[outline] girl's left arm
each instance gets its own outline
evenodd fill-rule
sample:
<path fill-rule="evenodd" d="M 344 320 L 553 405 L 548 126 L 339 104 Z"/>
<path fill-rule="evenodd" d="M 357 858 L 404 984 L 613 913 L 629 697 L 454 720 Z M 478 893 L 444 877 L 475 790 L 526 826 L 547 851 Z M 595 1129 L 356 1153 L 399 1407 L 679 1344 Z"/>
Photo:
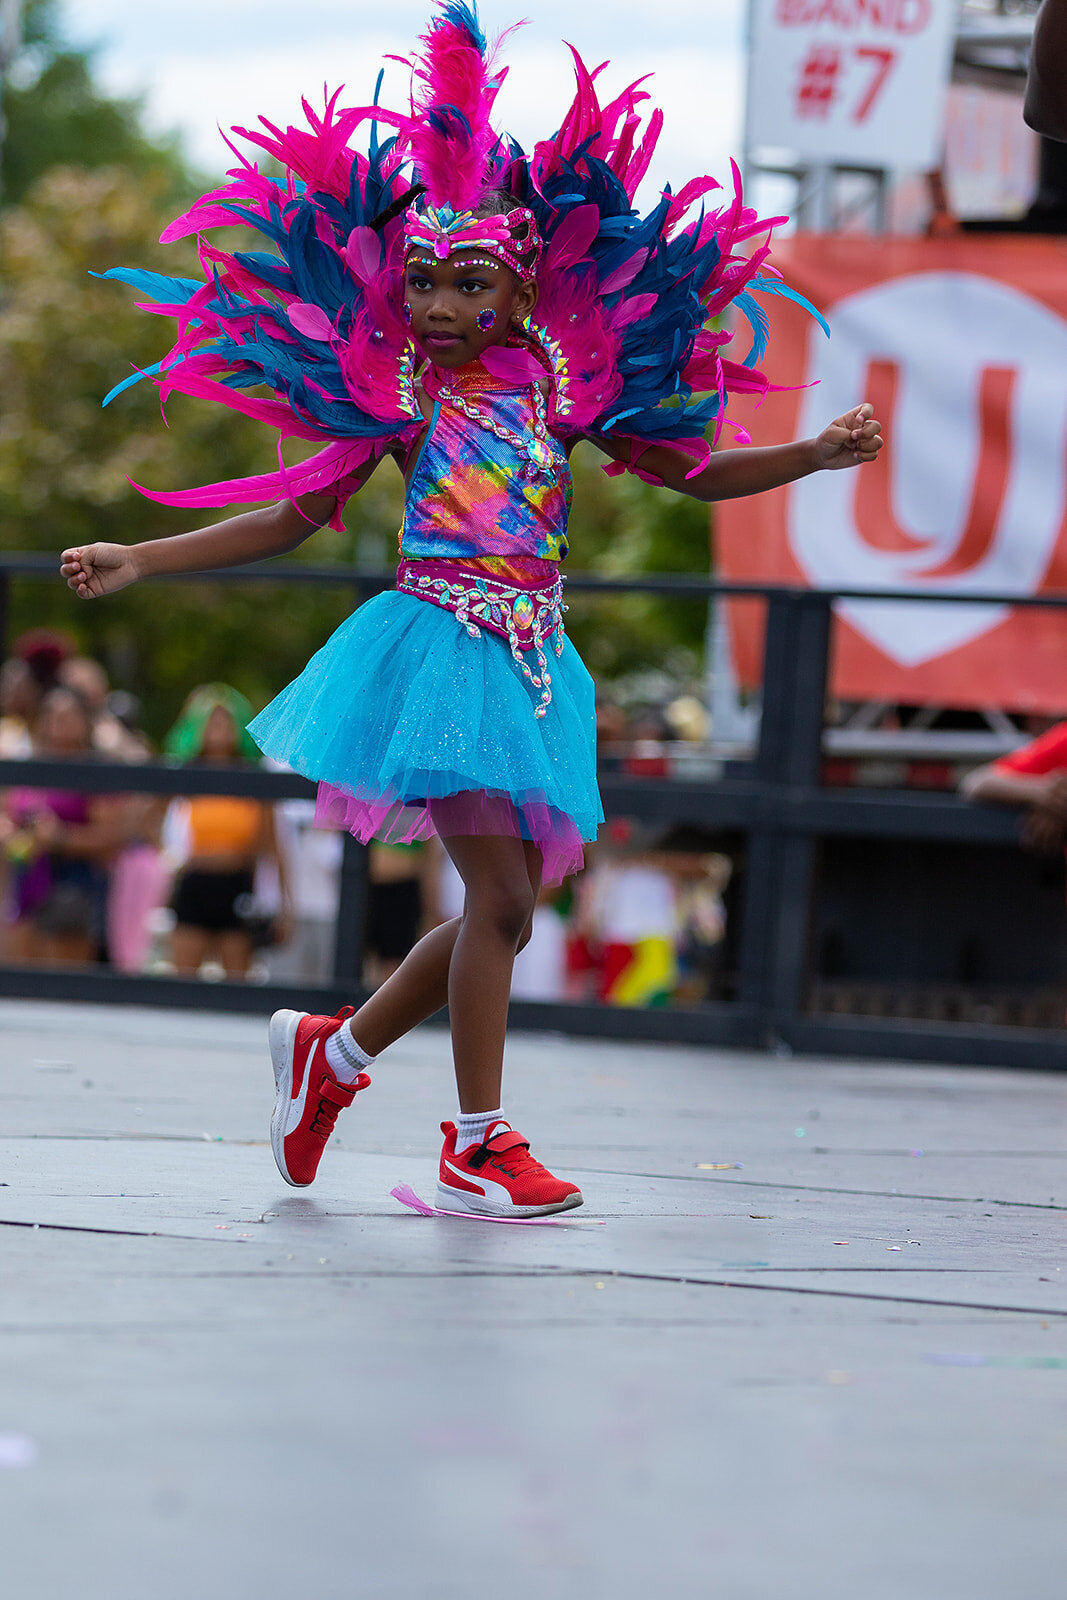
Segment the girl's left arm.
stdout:
<path fill-rule="evenodd" d="M 748 496 L 784 485 L 821 470 L 832 470 L 874 462 L 883 446 L 880 423 L 873 418 L 873 407 L 866 402 L 836 419 L 816 437 L 779 446 L 734 448 L 715 452 L 706 466 L 692 476 L 692 458 L 671 445 L 655 445 L 642 450 L 632 441 L 599 435 L 589 437 L 606 454 L 661 480 L 665 486 L 705 502 Z"/>

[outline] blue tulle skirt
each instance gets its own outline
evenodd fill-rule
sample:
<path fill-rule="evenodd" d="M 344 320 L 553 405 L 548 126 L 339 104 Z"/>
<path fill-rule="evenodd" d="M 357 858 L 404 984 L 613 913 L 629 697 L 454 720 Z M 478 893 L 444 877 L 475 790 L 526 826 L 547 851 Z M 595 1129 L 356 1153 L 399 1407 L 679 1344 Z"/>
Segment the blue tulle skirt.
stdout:
<path fill-rule="evenodd" d="M 433 834 L 504 834 L 532 841 L 542 850 L 545 884 L 557 883 L 583 865 L 583 843 L 594 839 L 603 815 L 596 778 L 594 685 L 575 648 L 565 639 L 561 656 L 548 653 L 553 698 L 543 718 L 534 718 L 541 694 L 524 680 L 503 638 L 487 630 L 472 638 L 453 613 L 407 593 L 389 592 L 373 598 L 349 617 L 288 687 L 253 720 L 249 729 L 264 753 L 319 783 L 318 819 L 321 825 L 346 828 L 362 841 L 410 842 Z"/>

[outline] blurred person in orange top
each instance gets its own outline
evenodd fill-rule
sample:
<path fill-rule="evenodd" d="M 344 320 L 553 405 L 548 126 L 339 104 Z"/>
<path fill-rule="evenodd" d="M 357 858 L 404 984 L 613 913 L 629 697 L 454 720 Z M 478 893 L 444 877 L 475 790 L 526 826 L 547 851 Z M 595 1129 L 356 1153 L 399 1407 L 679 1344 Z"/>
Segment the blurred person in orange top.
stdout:
<path fill-rule="evenodd" d="M 1067 0 L 1043 0 L 1036 22 L 1032 43 L 1024 112 L 1025 121 L 1036 132 L 1052 139 L 1067 142 Z"/>
<path fill-rule="evenodd" d="M 291 921 L 291 901 L 286 862 L 278 847 L 272 805 L 250 799 L 225 795 L 204 795 L 177 802 L 171 808 L 171 833 L 182 836 L 184 860 L 176 876 L 172 906 L 176 918 L 170 957 L 179 975 L 195 976 L 206 959 L 216 958 L 229 978 L 246 977 L 254 948 L 252 928 L 256 867 L 263 859 L 271 863 L 278 877 L 282 908 L 273 933 L 280 940 Z M 209 684 L 193 691 L 165 742 L 167 753 L 188 762 L 218 766 L 255 762 L 259 753 L 246 729 L 253 710 L 241 694 L 225 684 Z"/>
<path fill-rule="evenodd" d="M 85 965 L 96 959 L 103 945 L 109 864 L 123 837 L 122 805 L 114 797 L 85 794 L 58 787 L 45 790 L 25 788 L 8 791 L 0 810 L 0 845 L 11 868 L 11 892 L 6 918 L 5 956 L 15 961 Z M 62 784 L 61 761 L 92 759 L 92 713 L 75 691 L 59 685 L 47 691 L 39 705 L 32 727 L 32 755 L 57 762 L 56 785 Z"/>
<path fill-rule="evenodd" d="M 1009 754 L 970 773 L 961 783 L 961 791 L 968 800 L 1023 807 L 1028 811 L 1023 841 L 1034 849 L 1051 852 L 1063 847 L 1067 841 L 1067 719 L 1056 723 L 1040 735 Z"/>

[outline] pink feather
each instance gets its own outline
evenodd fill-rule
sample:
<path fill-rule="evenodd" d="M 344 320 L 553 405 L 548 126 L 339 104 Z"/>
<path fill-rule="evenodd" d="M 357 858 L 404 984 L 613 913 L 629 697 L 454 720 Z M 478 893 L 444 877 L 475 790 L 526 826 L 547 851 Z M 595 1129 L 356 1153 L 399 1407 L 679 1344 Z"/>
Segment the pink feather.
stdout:
<path fill-rule="evenodd" d="M 553 235 L 544 265 L 544 270 L 563 271 L 575 265 L 586 257 L 599 231 L 601 219 L 598 207 L 591 203 L 576 208 L 568 214 Z"/>
<path fill-rule="evenodd" d="M 647 249 L 641 249 L 632 256 L 600 283 L 600 294 L 606 295 L 627 287 L 637 276 L 647 261 L 649 253 Z"/>
<path fill-rule="evenodd" d="M 333 334 L 333 325 L 330 319 L 321 308 L 311 303 L 295 301 L 287 307 L 287 314 L 292 325 L 298 333 L 317 341 L 328 342 Z"/>
<path fill-rule="evenodd" d="M 547 376 L 545 366 L 531 353 L 523 349 L 498 346 L 490 346 L 482 353 L 481 360 L 487 371 L 503 381 L 525 386 L 541 381 Z"/>
<path fill-rule="evenodd" d="M 357 227 L 350 232 L 343 254 L 346 264 L 358 279 L 365 284 L 372 282 L 382 270 L 382 252 L 379 237 L 371 227 Z"/>
<path fill-rule="evenodd" d="M 468 30 L 443 17 L 435 18 L 420 41 L 423 50 L 412 61 L 413 84 L 411 117 L 401 134 L 401 141 L 412 159 L 433 206 L 451 205 L 456 211 L 475 210 L 487 185 L 492 184 L 501 161 L 500 142 L 491 125 L 491 114 L 507 69 L 494 70 L 496 48 L 486 58 Z"/>

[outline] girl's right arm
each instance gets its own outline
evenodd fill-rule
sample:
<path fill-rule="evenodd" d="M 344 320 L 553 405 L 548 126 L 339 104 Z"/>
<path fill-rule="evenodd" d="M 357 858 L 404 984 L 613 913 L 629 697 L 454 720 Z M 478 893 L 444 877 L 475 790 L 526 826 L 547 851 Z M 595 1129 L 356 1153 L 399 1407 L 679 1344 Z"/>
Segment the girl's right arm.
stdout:
<path fill-rule="evenodd" d="M 60 570 L 68 585 L 81 599 L 97 598 L 123 588 L 140 579 L 245 564 L 285 553 L 295 548 L 331 518 L 335 502 L 331 496 L 307 495 L 292 503 L 288 500 L 236 516 L 197 531 L 129 546 L 107 543 L 96 543 L 63 551 Z"/>

